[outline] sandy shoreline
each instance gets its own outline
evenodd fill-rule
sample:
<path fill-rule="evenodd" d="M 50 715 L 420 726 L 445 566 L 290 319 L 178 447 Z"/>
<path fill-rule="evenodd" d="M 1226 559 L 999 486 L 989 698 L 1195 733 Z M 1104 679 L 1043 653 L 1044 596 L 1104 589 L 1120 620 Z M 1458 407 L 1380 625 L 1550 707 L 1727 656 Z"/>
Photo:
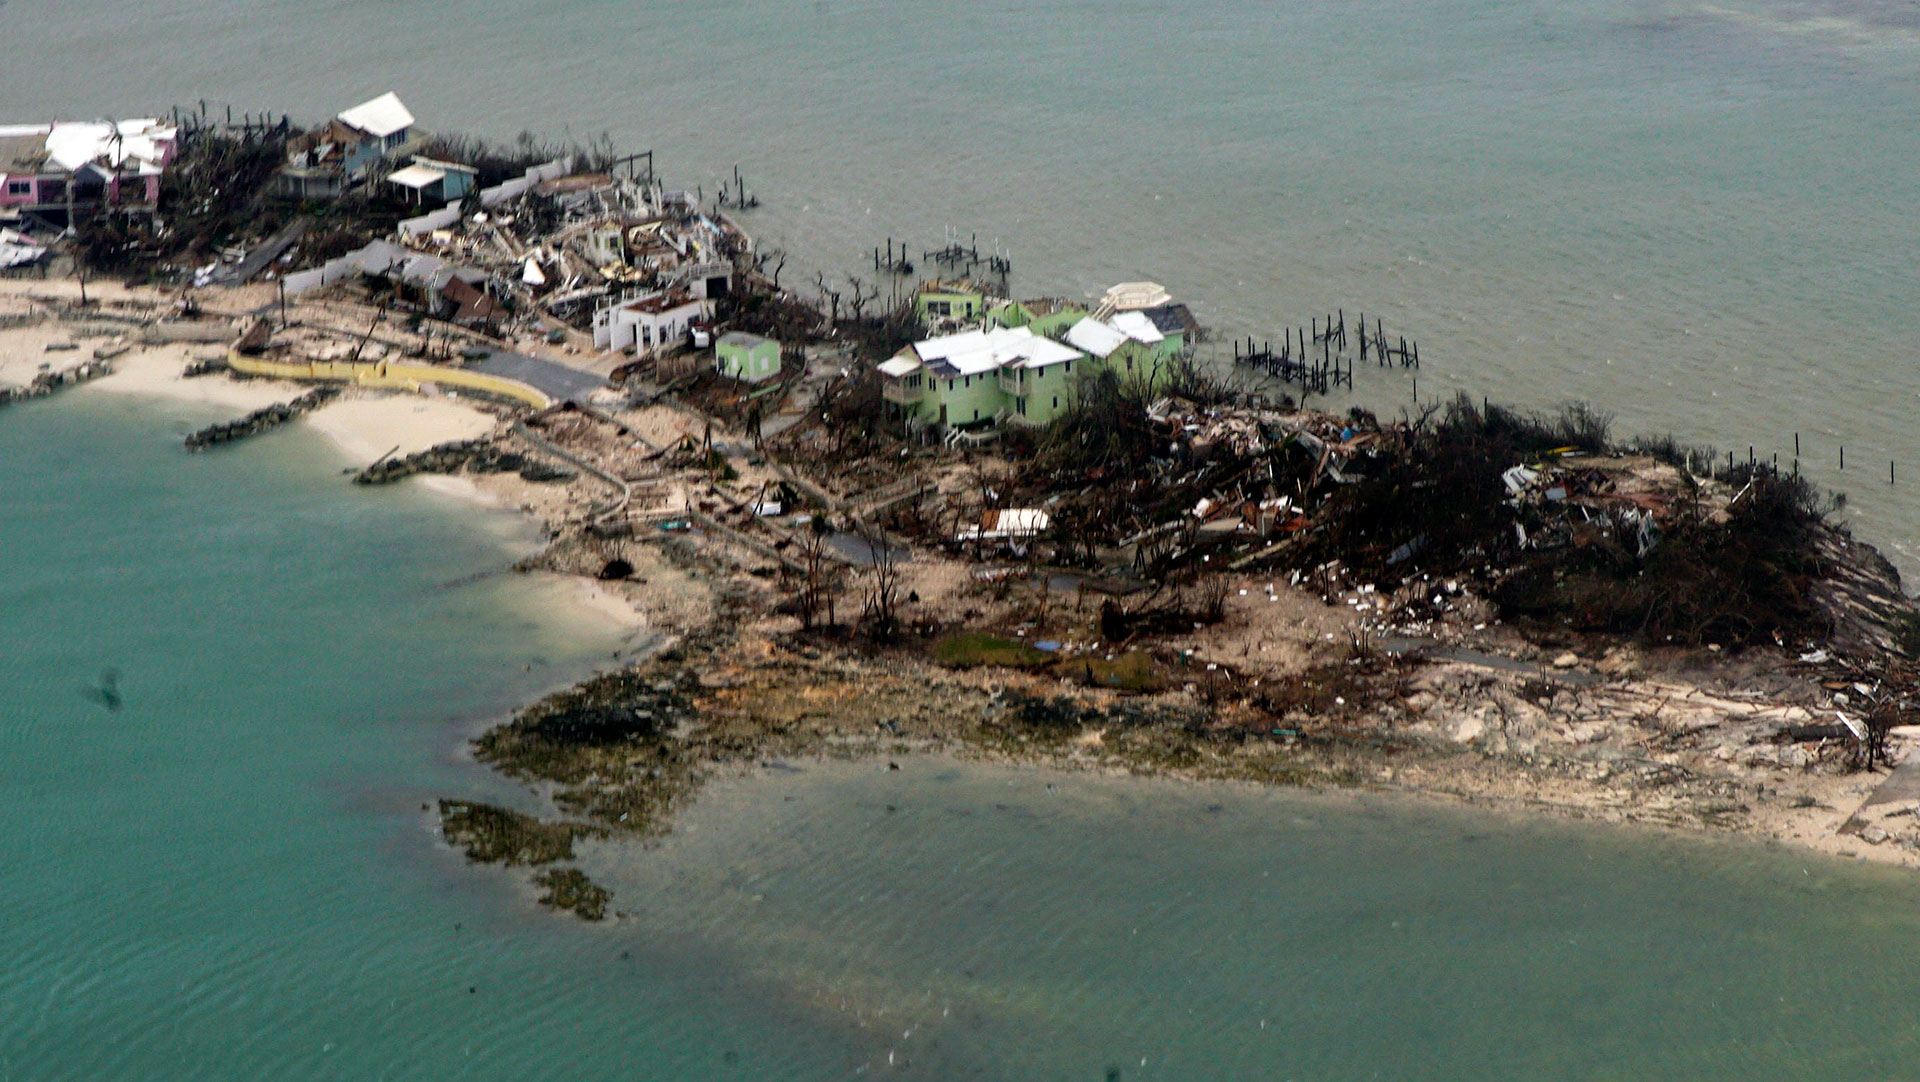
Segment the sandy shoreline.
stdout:
<path fill-rule="evenodd" d="M 1920 866 L 1920 845 L 1877 844 L 1837 831 L 1885 775 L 1796 770 L 1725 747 L 1647 754 L 1647 743 L 1704 723 L 1675 713 L 1615 718 L 1618 700 L 1578 693 L 1537 705 L 1520 678 L 1493 679 L 1462 666 L 1427 666 L 1420 707 L 1390 723 L 1407 741 L 1391 750 L 1307 749 L 1274 739 L 1198 753 L 1150 725 L 1116 744 L 1111 725 L 1059 744 L 1045 733 L 979 727 L 1015 693 L 1033 702 L 1080 692 L 1053 678 L 995 671 L 955 674 L 903 656 L 879 661 L 794 637 L 791 618 L 773 616 L 768 560 L 719 537 L 643 532 L 611 544 L 582 535 L 583 508 L 607 499 L 603 484 L 584 478 L 561 485 L 530 483 L 513 474 L 453 474 L 413 478 L 436 494 L 518 512 L 556 542 L 526 563 L 555 573 L 533 588 L 539 603 L 565 606 L 582 625 L 626 630 L 629 642 L 701 643 L 675 669 L 694 681 L 703 721 L 736 742 L 719 760 L 689 758 L 670 800 L 697 799 L 705 779 L 779 755 L 881 756 L 933 751 L 1045 769 L 1142 774 L 1194 781 L 1380 792 L 1509 814 L 1554 816 L 1778 841 L 1833 855 Z M 1182 643 L 1195 668 L 1283 669 L 1308 663 L 1351 635 L 1353 614 L 1248 577 L 1230 603 L 1231 619 Z M 349 466 L 493 435 L 506 448 L 500 415 L 451 396 L 350 391 L 299 421 L 325 436 Z M 114 373 L 66 393 L 142 395 L 220 408 L 237 416 L 302 394 L 308 388 L 292 382 L 181 375 L 189 362 L 220 350 L 205 344 L 134 345 L 114 359 Z M 80 339 L 81 349 L 47 353 L 47 342 L 69 340 L 70 328 L 52 319 L 0 330 L 0 382 L 23 382 L 51 358 L 92 357 L 92 339 Z M 930 555 L 906 566 L 906 583 L 930 613 L 979 603 L 970 566 Z M 689 411 L 657 406 L 624 415 L 632 431 L 659 447 L 702 432 L 703 420 Z M 1190 685 L 1144 699 L 1167 716 L 1205 709 Z M 1612 684 L 1672 696 L 1656 673 L 1616 674 Z M 628 582 L 599 582 L 592 576 L 615 554 L 635 567 Z M 692 490 L 676 479 L 653 492 L 659 507 L 689 503 Z M 590 807 L 626 784 L 616 778 L 573 799 Z M 740 460 L 742 490 L 773 476 Z M 1655 763 L 1679 779 L 1633 777 Z M 812 704 L 823 696 L 846 704 L 822 716 Z M 0 298 L 15 305 L 24 291 L 16 281 Z M 156 297 L 121 292 L 126 303 L 157 303 Z M 1129 708 L 1116 697 L 1102 697 L 1100 710 Z M 1490 704 L 1502 720 L 1488 733 Z M 876 739 L 874 725 L 897 735 Z"/>
<path fill-rule="evenodd" d="M 71 323 L 49 316 L 23 326 L 0 327 L 0 386 L 25 386 L 39 372 L 68 368 L 93 358 L 96 347 L 114 351 L 111 373 L 57 393 L 142 397 L 215 408 L 236 417 L 294 399 L 311 389 L 311 385 L 272 379 L 235 379 L 221 371 L 189 378 L 182 373 L 195 360 L 223 355 L 224 346 L 204 343 L 141 344 L 132 334 L 76 335 Z M 406 455 L 446 443 L 486 437 L 502 424 L 498 416 L 470 402 L 449 395 L 372 391 L 354 388 L 336 400 L 293 421 L 323 435 L 347 467 L 363 467 L 383 457 Z M 577 576 L 533 575 L 538 595 L 572 612 L 583 630 L 612 628 L 629 641 L 651 625 L 619 591 Z M 0 316 L 46 311 L 46 306 L 27 302 L 27 296 L 78 299 L 77 285 L 67 280 L 0 280 Z M 425 475 L 413 479 L 422 489 L 491 509 L 511 509 L 538 526 L 540 518 L 510 504 L 503 494 L 459 476 Z M 150 290 L 127 290 L 112 283 L 88 283 L 89 296 L 132 304 L 157 305 L 161 299 Z M 503 530 L 502 542 L 511 552 L 525 550 Z M 47 344 L 70 342 L 79 348 L 48 352 Z"/>

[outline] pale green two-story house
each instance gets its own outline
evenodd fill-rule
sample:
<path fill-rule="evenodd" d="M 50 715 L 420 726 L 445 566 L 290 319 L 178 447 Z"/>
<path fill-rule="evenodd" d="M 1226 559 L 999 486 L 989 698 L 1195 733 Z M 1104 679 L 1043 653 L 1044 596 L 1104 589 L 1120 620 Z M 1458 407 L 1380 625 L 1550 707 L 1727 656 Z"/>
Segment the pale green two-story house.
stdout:
<path fill-rule="evenodd" d="M 1057 341 L 1035 333 L 1031 327 L 976 329 L 917 342 L 878 367 L 886 409 L 907 431 L 987 429 L 1001 424 L 1044 426 L 1075 407 L 1081 380 L 1095 371 L 1112 370 L 1124 381 L 1143 381 L 1150 391 L 1169 379 L 1180 348 L 1158 333 L 1149 319 L 1123 312 L 1109 322 L 1082 316 Z"/>
<path fill-rule="evenodd" d="M 1167 381 L 1183 351 L 1182 341 L 1168 339 L 1142 311 L 1120 312 L 1103 321 L 1086 316 L 1065 331 L 1064 341 L 1114 372 L 1124 382 L 1143 381 L 1151 389 Z"/>
<path fill-rule="evenodd" d="M 1001 423 L 1044 424 L 1071 406 L 1076 366 L 1084 373 L 1085 355 L 1070 346 L 1036 335 L 1026 328 L 993 328 L 937 337 L 916 343 L 878 367 L 887 409 L 910 430 L 989 428 Z"/>
<path fill-rule="evenodd" d="M 915 313 L 923 328 L 931 328 L 944 321 L 950 320 L 962 324 L 971 323 L 981 318 L 986 310 L 986 296 L 984 290 L 968 279 L 933 279 L 921 283 L 916 290 L 914 301 Z"/>

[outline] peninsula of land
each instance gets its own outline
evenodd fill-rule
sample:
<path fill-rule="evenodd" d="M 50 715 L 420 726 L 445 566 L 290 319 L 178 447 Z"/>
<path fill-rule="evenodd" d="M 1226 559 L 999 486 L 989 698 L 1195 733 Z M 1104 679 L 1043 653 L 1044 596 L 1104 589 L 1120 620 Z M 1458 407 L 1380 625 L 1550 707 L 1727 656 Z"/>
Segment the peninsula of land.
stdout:
<path fill-rule="evenodd" d="M 1315 317 L 1283 346 L 1212 346 L 1187 307 L 1150 282 L 1122 283 L 1098 298 L 1014 298 L 1003 258 L 953 244 L 924 254 L 942 273 L 926 278 L 890 243 L 869 272 L 795 288 L 733 218 L 755 205 L 737 177 L 716 199 L 672 189 L 613 152 L 498 151 L 419 133 L 398 100 L 379 99 L 315 129 L 175 123 L 150 207 L 69 210 L 71 226 L 18 231 L 15 277 L 0 279 L 0 404 L 87 388 L 192 398 L 231 415 L 185 440 L 196 453 L 235 454 L 283 424 L 312 424 L 341 446 L 362 486 L 425 480 L 534 516 L 549 542 L 519 569 L 572 575 L 651 632 L 659 649 L 526 709 L 475 739 L 475 754 L 538 794 L 518 808 L 445 800 L 439 828 L 472 858 L 528 867 L 544 901 L 598 919 L 620 906 L 569 861 L 581 837 L 655 837 L 715 775 L 808 755 L 895 758 L 933 750 L 1055 767 L 1303 786 L 1392 789 L 1506 809 L 1745 834 L 1880 860 L 1920 863 L 1920 774 L 1911 773 L 1917 616 L 1892 569 L 1788 465 L 1732 461 L 1667 440 L 1620 442 L 1592 409 L 1539 416 L 1459 398 L 1390 417 L 1309 407 L 1376 365 L 1418 365 L 1419 347 L 1363 318 Z"/>

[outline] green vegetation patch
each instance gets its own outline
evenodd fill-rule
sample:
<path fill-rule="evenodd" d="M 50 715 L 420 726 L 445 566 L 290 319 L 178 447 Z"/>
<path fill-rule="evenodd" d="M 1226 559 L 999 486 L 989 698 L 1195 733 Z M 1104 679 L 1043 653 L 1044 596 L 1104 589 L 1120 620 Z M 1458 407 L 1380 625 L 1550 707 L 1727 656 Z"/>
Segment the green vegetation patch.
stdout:
<path fill-rule="evenodd" d="M 1128 651 L 1113 659 L 1079 657 L 1060 660 L 1051 667 L 1054 674 L 1062 678 L 1076 680 L 1088 686 L 1131 692 L 1148 693 L 1163 690 L 1167 683 L 1165 675 L 1145 651 Z"/>
<path fill-rule="evenodd" d="M 443 831 L 449 842 L 463 848 L 469 858 L 476 861 L 509 865 L 534 865 L 572 858 L 575 838 L 605 836 L 605 831 L 600 828 L 574 823 L 550 823 L 494 805 L 442 799 L 439 804 Z"/>
<path fill-rule="evenodd" d="M 1026 643 L 980 632 L 961 632 L 941 638 L 933 645 L 933 656 L 938 663 L 949 668 L 966 669 L 988 666 L 1015 668 L 1033 668 L 1046 664 L 1052 656 Z"/>
<path fill-rule="evenodd" d="M 573 912 L 583 920 L 599 921 L 604 919 L 610 895 L 608 891 L 594 883 L 580 870 L 572 868 L 542 870 L 532 881 L 545 892 L 538 899 L 541 904 L 554 908 Z"/>

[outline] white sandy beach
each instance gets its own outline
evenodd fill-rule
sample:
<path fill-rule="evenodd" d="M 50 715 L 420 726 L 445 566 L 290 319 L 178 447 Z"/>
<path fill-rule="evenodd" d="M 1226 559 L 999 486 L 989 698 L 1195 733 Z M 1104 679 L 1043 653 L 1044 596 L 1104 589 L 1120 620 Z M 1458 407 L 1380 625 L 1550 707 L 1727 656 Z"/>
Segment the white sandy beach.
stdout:
<path fill-rule="evenodd" d="M 408 455 L 442 443 L 486 436 L 499 423 L 494 416 L 453 398 L 357 392 L 308 415 L 304 420 L 339 446 L 356 465 L 366 465 L 388 454 Z"/>
<path fill-rule="evenodd" d="M 240 415 L 300 396 L 307 388 L 294 382 L 273 380 L 236 380 L 219 373 L 193 378 L 182 377 L 182 370 L 197 356 L 221 352 L 219 347 L 202 344 L 173 344 L 161 346 L 137 346 L 114 360 L 114 372 L 68 393 L 105 393 L 145 395 L 222 407 Z"/>

